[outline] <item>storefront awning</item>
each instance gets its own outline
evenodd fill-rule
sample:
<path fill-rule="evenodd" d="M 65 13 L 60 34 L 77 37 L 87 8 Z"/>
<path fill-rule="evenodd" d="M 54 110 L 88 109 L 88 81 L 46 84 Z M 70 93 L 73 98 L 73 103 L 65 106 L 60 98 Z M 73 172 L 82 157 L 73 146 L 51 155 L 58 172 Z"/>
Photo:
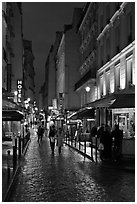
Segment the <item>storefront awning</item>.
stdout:
<path fill-rule="evenodd" d="M 135 106 L 135 94 L 119 94 L 115 95 L 115 100 L 112 105 L 109 106 L 110 109 L 123 108 L 134 108 Z"/>
<path fill-rule="evenodd" d="M 23 113 L 17 110 L 2 110 L 2 120 L 5 121 L 21 121 L 23 118 L 24 117 Z"/>
<path fill-rule="evenodd" d="M 115 98 L 114 95 L 112 95 L 102 98 L 90 103 L 89 106 L 91 106 L 95 108 L 106 108 L 110 106 L 112 104 L 113 104 Z"/>
<path fill-rule="evenodd" d="M 72 115 L 71 119 L 85 119 L 83 118 L 90 119 L 94 119 L 95 117 L 95 109 L 93 108 L 88 107 L 88 108 L 83 109 L 78 111 L 78 112 L 73 115 Z"/>

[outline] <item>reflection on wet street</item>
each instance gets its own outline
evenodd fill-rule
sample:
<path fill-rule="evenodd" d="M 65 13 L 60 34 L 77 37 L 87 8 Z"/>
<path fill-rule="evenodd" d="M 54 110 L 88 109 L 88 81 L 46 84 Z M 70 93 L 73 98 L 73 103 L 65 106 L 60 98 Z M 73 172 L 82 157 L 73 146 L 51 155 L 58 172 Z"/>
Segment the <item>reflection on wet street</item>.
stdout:
<path fill-rule="evenodd" d="M 10 199 L 11 202 L 36 202 L 40 201 L 49 202 L 94 202 L 92 201 L 99 202 L 107 201 L 110 202 L 128 202 L 135 201 L 135 175 L 132 173 L 116 169 L 109 168 L 97 165 L 89 160 L 84 158 L 76 152 L 67 146 L 64 146 L 60 155 L 58 154 L 57 147 L 53 156 L 51 152 L 48 138 L 45 138 L 40 146 L 38 145 L 36 136 L 34 133 L 29 147 L 23 163 L 21 172 L 16 183 L 15 189 Z"/>

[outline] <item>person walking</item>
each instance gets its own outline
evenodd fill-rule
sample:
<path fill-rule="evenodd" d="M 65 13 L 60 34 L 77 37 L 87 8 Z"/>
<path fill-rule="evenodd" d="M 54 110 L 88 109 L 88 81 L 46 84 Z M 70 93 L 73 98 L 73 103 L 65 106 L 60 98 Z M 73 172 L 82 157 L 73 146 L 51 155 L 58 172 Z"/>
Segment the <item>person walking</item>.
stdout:
<path fill-rule="evenodd" d="M 117 161 L 120 159 L 122 152 L 122 145 L 123 135 L 123 131 L 119 129 L 119 125 L 117 124 L 116 124 L 113 131 L 112 130 L 111 137 L 113 138 L 114 142 L 114 151 L 113 149 L 114 153 L 114 160 Z"/>
<path fill-rule="evenodd" d="M 49 136 L 50 141 L 50 145 L 52 152 L 53 155 L 54 153 L 55 144 L 55 140 L 56 132 L 55 125 L 53 125 L 50 127 Z"/>
<path fill-rule="evenodd" d="M 45 130 L 43 125 L 42 124 L 41 131 L 41 143 L 42 141 L 42 140 Z"/>
<path fill-rule="evenodd" d="M 41 125 L 39 125 L 37 133 L 38 137 L 38 143 L 41 144 L 39 143 L 41 139 L 42 142 L 43 129 L 42 131 Z"/>
<path fill-rule="evenodd" d="M 97 132 L 97 138 L 99 138 L 100 142 L 98 149 L 99 149 L 100 153 L 100 159 L 103 161 L 105 157 L 105 136 L 104 125 L 103 123 Z"/>
<path fill-rule="evenodd" d="M 64 133 L 61 127 L 60 127 L 57 134 L 57 143 L 59 155 L 61 152 L 61 148 L 63 145 L 64 137 Z"/>

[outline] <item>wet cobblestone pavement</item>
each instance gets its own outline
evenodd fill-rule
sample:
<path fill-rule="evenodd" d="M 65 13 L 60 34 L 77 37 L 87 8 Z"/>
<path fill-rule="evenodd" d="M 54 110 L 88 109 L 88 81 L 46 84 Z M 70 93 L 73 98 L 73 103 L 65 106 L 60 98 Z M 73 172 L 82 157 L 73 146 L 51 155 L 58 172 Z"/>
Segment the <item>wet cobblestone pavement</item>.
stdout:
<path fill-rule="evenodd" d="M 27 152 L 21 168 L 21 172 L 18 177 L 14 190 L 10 198 L 9 202 L 41 202 L 39 201 L 48 202 L 105 202 L 135 202 L 135 177 L 134 173 L 127 172 L 116 169 L 103 167 L 92 163 L 90 160 L 86 159 L 82 156 L 67 146 L 63 146 L 62 152 L 59 156 L 56 146 L 54 157 L 51 153 L 49 142 L 48 138 L 44 138 L 42 143 L 40 146 L 37 142 L 37 138 L 34 133 L 31 137 L 31 142 Z"/>

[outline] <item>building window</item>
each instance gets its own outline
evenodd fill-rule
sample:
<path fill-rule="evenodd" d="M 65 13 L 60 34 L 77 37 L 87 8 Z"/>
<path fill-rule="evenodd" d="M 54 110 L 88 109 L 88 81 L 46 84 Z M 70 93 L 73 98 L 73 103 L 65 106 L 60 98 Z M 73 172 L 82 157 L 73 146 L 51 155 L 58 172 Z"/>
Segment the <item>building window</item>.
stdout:
<path fill-rule="evenodd" d="M 113 93 L 114 93 L 114 84 L 115 86 L 114 82 L 115 84 L 114 79 L 114 70 L 113 67 L 110 71 L 110 92 Z"/>
<path fill-rule="evenodd" d="M 118 90 L 120 86 L 120 62 L 119 64 L 115 66 L 115 83 Z"/>
<path fill-rule="evenodd" d="M 104 90 L 103 83 L 103 75 L 101 75 L 100 78 L 100 96 L 103 96 L 103 88 Z"/>
<path fill-rule="evenodd" d="M 120 67 L 120 88 L 123 89 L 125 88 L 125 83 L 126 82 L 125 78 L 126 80 L 125 75 L 125 66 L 124 65 Z"/>
<path fill-rule="evenodd" d="M 128 85 L 132 84 L 135 84 L 135 67 L 134 67 L 132 62 L 132 58 L 130 57 L 131 58 L 127 59 L 127 82 L 130 84 Z"/>
<path fill-rule="evenodd" d="M 106 93 L 108 93 L 109 95 L 110 91 L 110 70 L 106 72 Z"/>

